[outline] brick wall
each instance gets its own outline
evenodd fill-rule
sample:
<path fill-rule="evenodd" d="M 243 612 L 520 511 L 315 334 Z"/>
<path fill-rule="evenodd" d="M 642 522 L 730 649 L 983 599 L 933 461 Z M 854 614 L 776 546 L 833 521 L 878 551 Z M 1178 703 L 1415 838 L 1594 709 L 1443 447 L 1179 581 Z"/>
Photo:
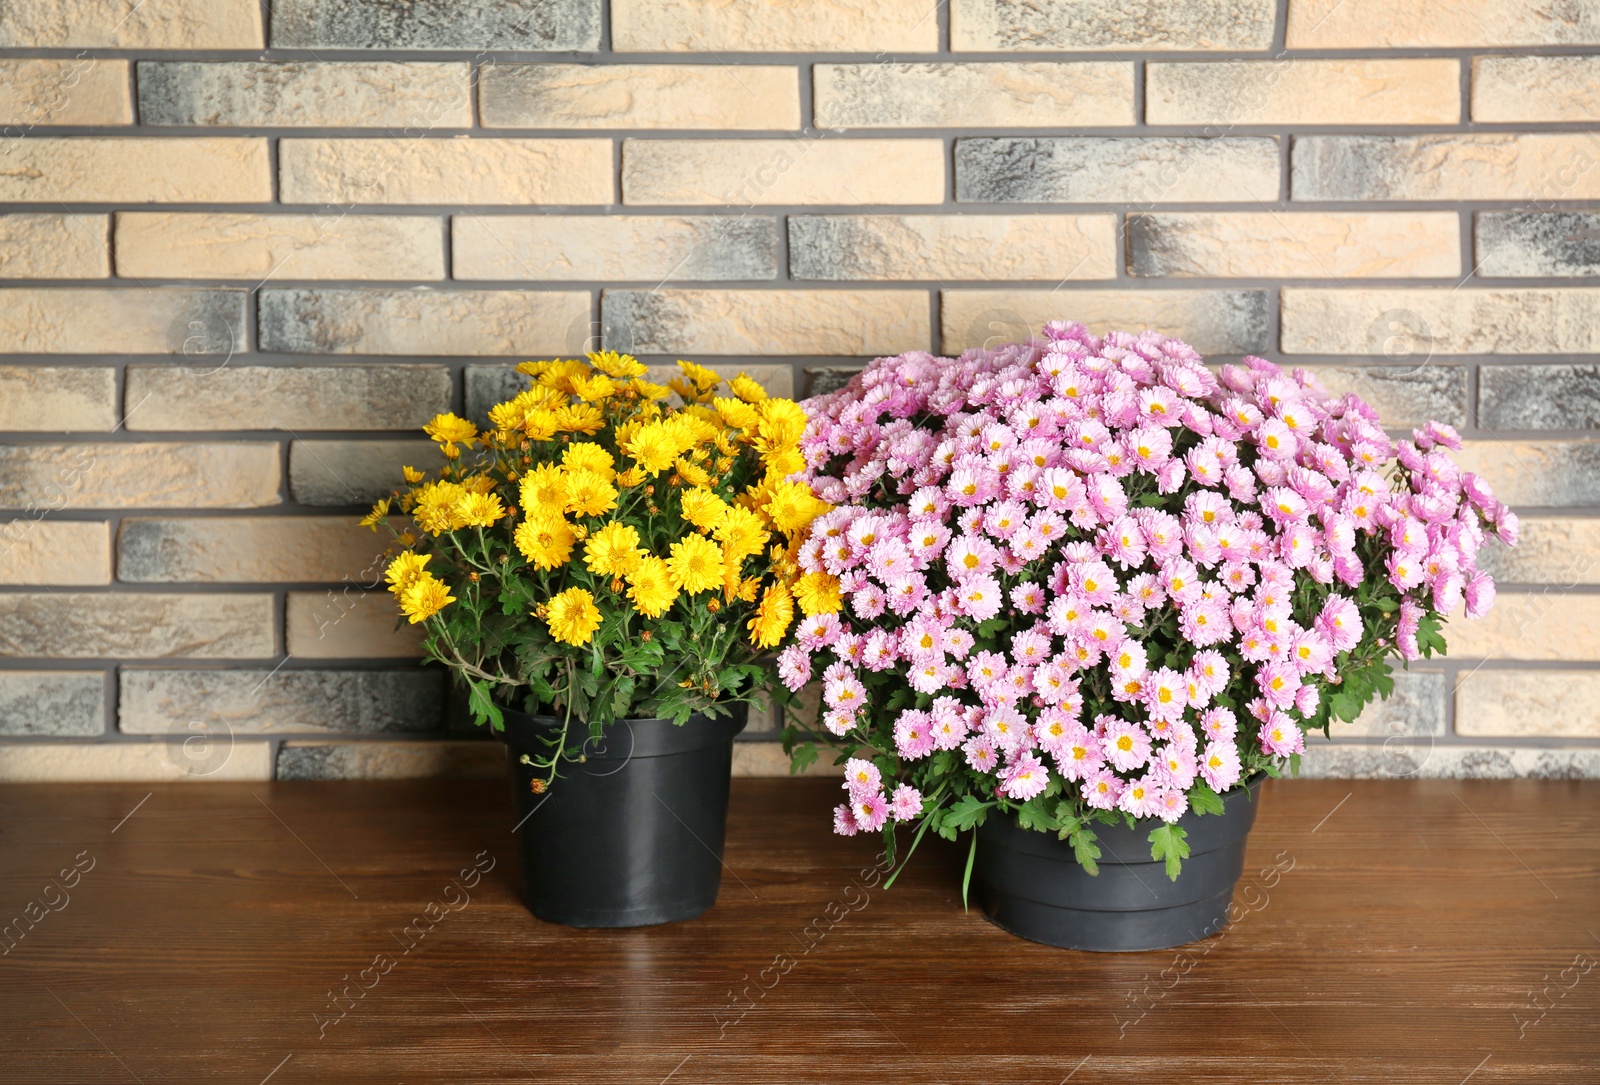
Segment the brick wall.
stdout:
<path fill-rule="evenodd" d="M 1369 396 L 1397 427 L 1437 416 L 1469 435 L 1468 459 L 1525 513 L 1525 546 L 1493 557 L 1504 594 L 1491 619 L 1455 627 L 1449 663 L 1403 679 L 1397 698 L 1313 752 L 1308 770 L 1328 774 L 1600 775 L 1600 367 L 1600 3 L 1514 0 L 868 0 L 142 0 L 9 0 L 0 9 L 0 513 L 0 780 L 497 773 L 497 749 L 453 731 L 442 676 L 415 666 L 416 638 L 394 633 L 387 599 L 367 597 L 378 543 L 351 519 L 394 482 L 400 455 L 422 456 L 416 427 L 438 410 L 478 413 L 507 387 L 510 362 L 606 344 L 664 363 L 680 355 L 755 372 L 775 391 L 800 393 L 873 355 L 923 347 L 949 353 L 1059 317 L 1177 333 L 1221 360 L 1249 352 L 1314 367 L 1329 386 Z M 739 750 L 743 771 L 775 771 L 776 749 L 758 733 Z"/>

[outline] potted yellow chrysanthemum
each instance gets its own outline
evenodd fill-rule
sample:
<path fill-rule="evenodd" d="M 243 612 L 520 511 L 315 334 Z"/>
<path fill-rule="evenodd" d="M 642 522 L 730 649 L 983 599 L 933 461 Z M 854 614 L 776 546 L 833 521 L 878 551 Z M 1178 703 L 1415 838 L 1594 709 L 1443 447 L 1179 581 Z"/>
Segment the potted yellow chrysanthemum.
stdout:
<path fill-rule="evenodd" d="M 804 465 L 797 447 L 807 419 L 795 402 L 770 397 L 742 374 L 722 396 L 718 374 L 686 361 L 668 387 L 650 382 L 637 359 L 608 352 L 573 361 L 523 363 L 532 387 L 490 410 L 488 431 L 447 413 L 424 427 L 446 459 L 435 476 L 406 466 L 407 490 L 378 505 L 363 523 L 386 523 L 395 505 L 411 522 L 392 525 L 403 549 L 388 566 L 388 581 L 406 621 L 423 626 L 427 656 L 448 666 L 466 690 L 470 712 L 504 738 L 512 754 L 529 906 L 540 917 L 579 926 L 631 926 L 688 918 L 711 907 L 718 887 L 733 736 L 744 726 L 747 704 L 768 691 L 769 669 L 759 658 L 779 642 L 816 585 L 798 575 L 795 547 L 812 519 L 827 508 L 804 483 L 789 481 Z"/>

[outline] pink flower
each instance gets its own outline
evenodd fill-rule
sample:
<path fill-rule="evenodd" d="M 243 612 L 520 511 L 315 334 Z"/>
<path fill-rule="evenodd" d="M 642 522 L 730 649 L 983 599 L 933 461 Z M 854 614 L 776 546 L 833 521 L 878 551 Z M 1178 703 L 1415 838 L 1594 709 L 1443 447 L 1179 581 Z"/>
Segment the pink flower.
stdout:
<path fill-rule="evenodd" d="M 1316 626 L 1326 637 L 1331 648 L 1336 653 L 1352 649 L 1361 641 L 1362 627 L 1359 612 L 1354 602 L 1341 596 L 1331 595 L 1324 604 L 1316 621 Z"/>
<path fill-rule="evenodd" d="M 1105 732 L 1101 737 L 1101 747 L 1104 758 L 1117 769 L 1125 772 L 1144 767 L 1150 761 L 1151 743 L 1143 729 L 1124 720 L 1117 719 L 1106 727 Z"/>
<path fill-rule="evenodd" d="M 920 816 L 922 812 L 923 798 L 918 789 L 906 784 L 901 784 L 895 790 L 890 800 L 889 807 L 890 816 L 899 821 L 911 820 Z"/>
<path fill-rule="evenodd" d="M 1086 804 L 1095 809 L 1108 810 L 1116 808 L 1122 794 L 1122 783 L 1114 774 L 1107 770 L 1102 769 L 1091 772 L 1083 781 L 1080 788 L 1080 794 Z"/>
<path fill-rule="evenodd" d="M 944 554 L 945 563 L 951 578 L 956 580 L 989 574 L 997 567 L 1000 551 L 985 539 L 969 535 L 961 535 L 948 545 Z"/>
<path fill-rule="evenodd" d="M 1258 739 L 1264 751 L 1273 755 L 1286 757 L 1304 751 L 1304 736 L 1298 725 L 1289 716 L 1274 711 L 1262 725 L 1258 733 Z"/>
<path fill-rule="evenodd" d="M 1201 756 L 1199 764 L 1199 774 L 1214 791 L 1224 792 L 1238 782 L 1241 772 L 1241 762 L 1231 735 L 1224 739 L 1207 744 Z"/>
<path fill-rule="evenodd" d="M 959 581 L 957 587 L 957 605 L 959 612 L 980 622 L 993 617 L 999 613 L 1003 598 L 1002 589 L 993 576 L 975 576 Z"/>
<path fill-rule="evenodd" d="M 867 705 L 866 689 L 851 670 L 845 674 L 825 679 L 823 697 L 824 703 L 830 708 L 845 712 L 854 713 Z"/>
<path fill-rule="evenodd" d="M 1154 816 L 1159 808 L 1159 793 L 1162 789 L 1152 775 L 1146 775 L 1128 782 L 1116 806 L 1136 818 L 1142 818 Z"/>
<path fill-rule="evenodd" d="M 778 668 L 780 679 L 791 692 L 797 692 L 810 680 L 812 671 L 811 654 L 798 644 L 791 644 L 780 652 L 778 658 Z"/>
<path fill-rule="evenodd" d="M 997 750 L 993 741 L 986 736 L 980 735 L 968 740 L 962 747 L 968 766 L 981 773 L 993 772 L 999 760 Z"/>
<path fill-rule="evenodd" d="M 1236 733 L 1236 717 L 1231 710 L 1219 706 L 1208 710 L 1201 715 L 1201 728 L 1208 738 L 1217 742 L 1230 742 Z"/>
<path fill-rule="evenodd" d="M 1186 791 L 1193 782 L 1197 769 L 1196 761 L 1192 752 L 1175 743 L 1169 743 L 1156 752 L 1155 761 L 1158 767 L 1157 772 L 1165 787 L 1176 788 L 1179 792 Z"/>
<path fill-rule="evenodd" d="M 1033 753 L 1025 752 L 1003 772 L 999 790 L 1008 797 L 1020 801 L 1026 801 L 1041 793 L 1048 784 L 1048 771 L 1043 762 Z"/>
<path fill-rule="evenodd" d="M 877 792 L 882 789 L 882 777 L 879 768 L 867 759 L 853 758 L 846 762 L 843 787 L 847 789 L 852 799 Z"/>
<path fill-rule="evenodd" d="M 1474 619 L 1482 617 L 1491 607 L 1495 598 L 1495 585 L 1491 575 L 1482 571 L 1476 571 L 1465 585 L 1464 594 L 1466 602 L 1466 616 Z"/>
<path fill-rule="evenodd" d="M 1161 787 L 1157 793 L 1154 814 L 1168 824 L 1178 821 L 1189 808 L 1188 798 L 1184 791 L 1170 787 Z"/>
<path fill-rule="evenodd" d="M 907 760 L 918 760 L 931 754 L 935 747 L 931 717 L 927 712 L 912 710 L 903 711 L 895 724 L 894 733 L 897 751 L 901 757 Z"/>
<path fill-rule="evenodd" d="M 889 812 L 888 801 L 881 792 L 854 798 L 851 804 L 852 812 L 860 829 L 871 832 L 881 829 L 887 821 Z"/>
<path fill-rule="evenodd" d="M 861 830 L 855 818 L 850 805 L 841 804 L 834 809 L 834 832 L 839 835 L 846 836 L 854 836 Z"/>

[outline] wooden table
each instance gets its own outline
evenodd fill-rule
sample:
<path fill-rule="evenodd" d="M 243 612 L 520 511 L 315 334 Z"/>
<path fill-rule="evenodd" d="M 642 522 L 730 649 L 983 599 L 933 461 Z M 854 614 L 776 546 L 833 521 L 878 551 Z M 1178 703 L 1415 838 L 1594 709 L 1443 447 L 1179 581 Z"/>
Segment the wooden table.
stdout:
<path fill-rule="evenodd" d="M 1600 967 L 1600 865 L 1600 783 L 1573 781 L 1269 782 L 1238 895 L 1243 917 L 1222 935 L 1183 950 L 1105 956 L 1054 950 L 1014 938 L 960 906 L 953 846 L 926 847 L 892 891 L 873 883 L 874 841 L 833 839 L 826 812 L 839 793 L 832 781 L 735 781 L 721 901 L 693 923 L 622 931 L 575 931 L 535 921 L 520 905 L 508 798 L 501 787 L 469 782 L 15 786 L 0 790 L 0 911 L 42 917 L 0 942 L 0 1080 L 10 1083 L 583 1082 L 1159 1083 L 1224 1082 L 1443 1083 L 1600 1082 Z"/>

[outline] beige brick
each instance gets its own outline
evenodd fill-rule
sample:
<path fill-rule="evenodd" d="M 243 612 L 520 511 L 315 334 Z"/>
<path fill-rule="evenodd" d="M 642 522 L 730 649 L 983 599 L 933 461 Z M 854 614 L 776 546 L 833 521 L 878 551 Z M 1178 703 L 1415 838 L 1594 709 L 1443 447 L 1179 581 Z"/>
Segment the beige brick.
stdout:
<path fill-rule="evenodd" d="M 1460 0 L 1293 0 L 1288 7 L 1287 48 L 1376 49 L 1394 47 L 1483 47 L 1506 50 L 1518 46 L 1600 44 L 1600 12 L 1587 3 L 1557 4 L 1531 3 L 1527 0 Z"/>
<path fill-rule="evenodd" d="M 289 467 L 290 492 L 295 503 L 317 506 L 367 506 L 387 495 L 403 484 L 402 465 L 409 465 L 426 470 L 437 469 L 444 461 L 432 441 L 418 439 L 361 441 L 327 440 L 296 440 L 291 444 Z"/>
<path fill-rule="evenodd" d="M 472 126 L 471 73 L 467 63 L 371 61 L 256 61 L 196 62 L 142 61 L 138 69 L 141 124 L 163 126 L 216 125 L 247 127 L 375 127 L 425 131 L 441 128 L 466 128 Z"/>
<path fill-rule="evenodd" d="M 872 203 L 935 204 L 944 201 L 944 145 L 937 139 L 874 140 L 815 139 L 789 140 L 629 140 L 624 143 L 622 188 L 626 204 L 731 205 L 820 204 L 855 205 Z"/>
<path fill-rule="evenodd" d="M 275 670 L 159 670 L 125 669 L 120 674 L 118 729 L 127 734 L 185 734 L 208 731 L 226 742 L 227 736 L 315 732 L 378 733 L 414 733 L 437 729 L 443 717 L 443 673 L 436 671 L 331 671 L 281 667 Z"/>
<path fill-rule="evenodd" d="M 0 9 L 0 47 L 6 48 L 259 49 L 265 44 L 258 0 L 145 0 L 135 3 L 100 0 L 15 0 Z"/>
<path fill-rule="evenodd" d="M 0 747 L 0 782 L 11 784 L 79 782 L 88 783 L 202 781 L 262 781 L 272 779 L 271 744 L 266 742 L 237 742 L 197 763 L 189 759 L 181 742 L 151 742 L 79 743 L 33 743 Z"/>
<path fill-rule="evenodd" d="M 17 138 L 35 126 L 104 125 L 131 124 L 133 117 L 128 61 L 86 57 L 54 59 L 0 59 L 0 126 L 0 138 Z"/>
<path fill-rule="evenodd" d="M 676 353 L 711 355 L 773 354 L 888 355 L 929 347 L 928 297 L 923 291 L 769 290 L 712 290 L 668 289 L 653 291 L 606 291 L 602 299 L 607 348 L 643 354 Z"/>
<path fill-rule="evenodd" d="M 354 517 L 260 516 L 256 517 L 184 519 L 123 519 L 118 538 L 117 579 L 135 583 L 339 583 L 368 587 L 381 586 L 386 560 L 382 555 L 386 545 L 394 545 L 386 528 L 375 533 L 359 526 Z"/>
<path fill-rule="evenodd" d="M 30 135 L 11 144 L 0 178 L 0 203 L 113 203 L 264 202 L 272 199 L 267 140 L 250 138 L 72 137 Z"/>
<path fill-rule="evenodd" d="M 1390 136 L 1300 136 L 1293 141 L 1291 161 L 1291 195 L 1295 200 L 1568 200 L 1600 198 L 1600 132 L 1569 133 Z"/>
<path fill-rule="evenodd" d="M 1043 50 L 1102 51 L 1144 51 L 1265 50 L 1272 45 L 1276 4 L 1271 0 L 1208 0 L 1188 3 L 1132 4 L 1118 0 L 953 0 L 950 11 L 952 48 L 958 51 Z"/>
<path fill-rule="evenodd" d="M 286 612 L 287 650 L 294 657 L 305 659 L 409 658 L 422 656 L 423 627 L 406 623 L 388 591 L 361 592 L 357 586 L 349 584 L 322 592 L 289 592 Z"/>
<path fill-rule="evenodd" d="M 1520 535 L 1517 547 L 1509 547 L 1496 542 L 1487 544 L 1478 556 L 1478 565 L 1501 582 L 1550 585 L 1559 587 L 1600 584 L 1600 519 L 1526 516 L 1520 518 Z"/>
<path fill-rule="evenodd" d="M 1145 119 L 1150 124 L 1191 125 L 1341 124 L 1378 125 L 1453 124 L 1460 120 L 1460 65 L 1456 59 L 1285 59 L 1206 62 L 1157 62 L 1147 65 Z"/>
<path fill-rule="evenodd" d="M 16 287 L 0 289 L 0 353 L 181 353 L 191 356 L 228 355 L 245 346 L 246 294 L 243 290 L 168 288 L 48 288 Z"/>
<path fill-rule="evenodd" d="M 110 276 L 109 219 L 103 215 L 40 213 L 0 214 L 0 278 L 31 279 L 57 279 L 104 278 Z"/>
<path fill-rule="evenodd" d="M 0 523 L 0 584 L 38 586 L 89 586 L 110 584 L 110 525 L 103 523 L 24 518 Z"/>
<path fill-rule="evenodd" d="M 1394 688 L 1387 700 L 1376 697 L 1368 703 L 1356 720 L 1349 723 L 1332 719 L 1329 734 L 1334 743 L 1347 739 L 1363 739 L 1374 742 L 1398 743 L 1403 736 L 1442 735 L 1446 728 L 1446 704 L 1448 683 L 1445 675 L 1437 672 L 1396 669 L 1393 674 Z"/>
<path fill-rule="evenodd" d="M 1402 313 L 1407 326 L 1418 332 L 1422 352 L 1436 355 L 1592 353 L 1600 349 L 1600 288 L 1488 290 L 1484 289 L 1422 288 L 1371 290 L 1289 288 L 1282 291 L 1282 350 L 1287 353 L 1359 354 L 1374 351 L 1374 328 L 1381 328 L 1387 315 Z"/>
<path fill-rule="evenodd" d="M 1592 56 L 1490 56 L 1474 58 L 1472 69 L 1471 112 L 1473 121 L 1497 123 L 1553 122 L 1592 123 L 1600 111 L 1600 57 Z"/>
<path fill-rule="evenodd" d="M 108 367 L 61 367 L 21 365 L 0 367 L 0 431 L 21 432 L 111 431 L 117 424 L 116 371 Z"/>
<path fill-rule="evenodd" d="M 783 752 L 781 743 L 766 741 L 736 742 L 733 751 L 732 775 L 738 777 L 790 777 L 790 757 Z M 808 777 L 838 777 L 843 775 L 842 767 L 832 765 L 832 757 L 822 756 L 797 775 Z"/>
<path fill-rule="evenodd" d="M 1552 590 L 1535 592 L 1511 591 L 1500 592 L 1492 609 L 1481 619 L 1469 620 L 1457 613 L 1446 624 L 1443 631 L 1451 659 L 1511 659 L 1541 661 L 1569 661 L 1600 660 L 1600 596 L 1572 594 Z"/>
<path fill-rule="evenodd" d="M 143 280 L 169 278 L 240 279 L 257 283 L 270 279 L 442 280 L 445 275 L 441 218 L 386 215 L 266 215 L 242 213 L 205 213 L 123 212 L 116 216 L 115 245 L 118 274 Z"/>
<path fill-rule="evenodd" d="M 874 52 L 882 50 L 933 52 L 938 49 L 939 32 L 936 11 L 920 0 L 835 0 L 823 6 L 806 0 L 613 0 L 611 7 L 612 48 L 620 52 L 816 52 L 831 51 Z"/>
<path fill-rule="evenodd" d="M 1469 441 L 1456 458 L 1462 470 L 1476 472 L 1488 481 L 1499 498 L 1512 506 L 1576 508 L 1600 505 L 1600 442 L 1552 440 L 1540 441 Z"/>
<path fill-rule="evenodd" d="M 1058 127 L 1131 125 L 1135 122 L 1133 65 L 1128 62 L 991 62 L 983 63 L 921 63 L 819 64 L 814 66 L 815 124 L 823 128 L 920 127 Z"/>
<path fill-rule="evenodd" d="M 146 404 L 128 419 L 129 430 L 201 431 L 222 430 L 415 430 L 451 406 L 452 382 L 449 370 L 442 366 L 405 364 L 399 365 L 287 366 L 230 366 L 223 368 L 184 366 L 130 366 L 127 378 L 127 399 Z"/>
<path fill-rule="evenodd" d="M 1377 213 L 1345 212 L 1160 212 L 1128 216 L 1128 267 L 1132 275 L 1153 277 L 1342 278 L 1460 277 L 1461 273 L 1460 221 L 1455 212 Z"/>
<path fill-rule="evenodd" d="M 479 86 L 480 112 L 486 128 L 590 129 L 693 129 L 796 130 L 800 128 L 799 71 L 793 67 L 724 64 L 608 65 L 542 64 L 498 64 L 484 70 Z"/>
<path fill-rule="evenodd" d="M 502 356 L 581 352 L 590 332 L 591 297 L 587 292 L 316 289 L 268 289 L 260 294 L 260 339 L 263 350 L 296 353 L 442 356 Z"/>
<path fill-rule="evenodd" d="M 120 660 L 166 658 L 225 659 L 266 658 L 275 654 L 274 601 L 270 594 L 95 594 L 53 592 L 0 594 L 0 656 L 47 658 L 111 658 Z"/>
<path fill-rule="evenodd" d="M 1600 738 L 1600 672 L 1557 670 L 1498 670 L 1480 669 L 1462 675 L 1455 693 L 1455 733 L 1471 736 L 1522 737 Z"/>
<path fill-rule="evenodd" d="M 34 510 L 118 508 L 247 508 L 279 504 L 281 447 L 276 443 L 244 442 L 213 444 L 124 442 L 0 446 L 0 508 Z"/>
<path fill-rule="evenodd" d="M 374 138 L 370 139 L 285 139 L 279 144 L 281 201 L 287 204 L 546 204 L 561 205 L 610 204 L 614 198 L 612 141 L 603 139 L 552 139 Z"/>
<path fill-rule="evenodd" d="M 425 742 L 369 741 L 360 743 L 286 742 L 280 750 L 277 763 L 277 780 L 309 780 L 454 778 L 500 780 L 508 773 L 505 745 L 496 741 L 445 741 Z"/>
<path fill-rule="evenodd" d="M 793 278 L 825 280 L 1041 280 L 1115 279 L 1118 250 L 1116 215 L 1002 215 L 962 214 L 954 215 L 789 216 L 790 268 Z"/>
<path fill-rule="evenodd" d="M 466 280 L 601 281 L 646 281 L 653 285 L 671 280 L 771 280 L 778 272 L 779 232 L 775 219 L 764 217 L 664 216 L 470 215 L 455 215 L 452 226 L 453 277 Z"/>
<path fill-rule="evenodd" d="M 1115 329 L 1137 332 L 1149 327 L 1180 338 L 1204 354 L 1242 354 L 1265 350 L 1271 329 L 1268 299 L 1263 291 L 1183 290 L 1142 291 L 1104 290 L 957 290 L 943 290 L 941 306 L 941 350 L 949 355 L 974 347 L 1026 340 L 1038 334 L 1043 325 L 1051 320 L 1082 321 L 1096 334 Z"/>

